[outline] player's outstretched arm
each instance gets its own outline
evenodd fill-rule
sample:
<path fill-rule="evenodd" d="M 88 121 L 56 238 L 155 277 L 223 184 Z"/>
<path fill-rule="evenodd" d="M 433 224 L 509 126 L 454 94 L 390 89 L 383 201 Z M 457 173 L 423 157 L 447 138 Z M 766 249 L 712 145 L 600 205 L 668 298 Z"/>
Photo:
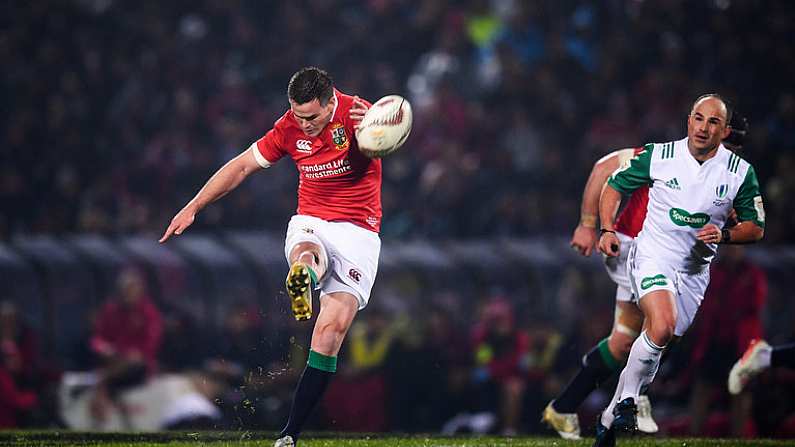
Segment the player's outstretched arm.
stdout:
<path fill-rule="evenodd" d="M 191 201 L 175 215 L 159 242 L 164 243 L 173 235 L 179 235 L 194 222 L 196 214 L 209 204 L 220 198 L 237 187 L 247 176 L 261 168 L 251 151 L 247 149 L 220 168 L 206 183 Z"/>
<path fill-rule="evenodd" d="M 573 234 L 570 244 L 574 249 L 584 256 L 590 256 L 598 241 L 596 226 L 599 209 L 599 200 L 602 189 L 610 175 L 619 168 L 621 164 L 631 159 L 634 153 L 634 149 L 622 149 L 614 151 L 598 160 L 593 167 L 585 187 L 581 203 L 581 211 L 580 220 Z"/>
<path fill-rule="evenodd" d="M 599 212 L 601 224 L 601 234 L 598 247 L 601 252 L 608 256 L 619 256 L 619 241 L 615 233 L 614 220 L 621 201 L 621 193 L 608 184 L 609 183 L 604 186 L 601 194 L 599 204 Z"/>

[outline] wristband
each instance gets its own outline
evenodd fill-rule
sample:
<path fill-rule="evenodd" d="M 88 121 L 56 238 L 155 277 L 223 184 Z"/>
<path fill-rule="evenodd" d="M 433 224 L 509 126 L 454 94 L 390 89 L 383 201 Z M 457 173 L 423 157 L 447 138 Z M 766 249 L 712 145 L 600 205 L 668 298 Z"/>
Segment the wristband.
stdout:
<path fill-rule="evenodd" d="M 600 231 L 600 237 L 605 233 L 609 233 L 616 234 L 616 231 L 602 228 Z"/>
<path fill-rule="evenodd" d="M 731 242 L 731 235 L 729 230 L 727 229 L 722 229 L 721 234 L 721 239 L 720 243 L 727 243 Z"/>
<path fill-rule="evenodd" d="M 580 223 L 583 227 L 595 229 L 596 227 L 596 221 L 597 219 L 595 215 L 589 214 L 585 214 L 581 215 Z"/>

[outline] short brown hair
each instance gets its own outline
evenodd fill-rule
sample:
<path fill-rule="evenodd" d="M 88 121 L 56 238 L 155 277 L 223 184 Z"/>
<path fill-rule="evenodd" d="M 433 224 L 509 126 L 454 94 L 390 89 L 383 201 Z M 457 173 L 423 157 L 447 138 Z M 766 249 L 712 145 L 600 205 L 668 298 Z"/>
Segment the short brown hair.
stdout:
<path fill-rule="evenodd" d="M 333 80 L 326 71 L 316 67 L 304 67 L 293 75 L 290 80 L 288 86 L 288 98 L 298 104 L 304 104 L 312 101 L 317 98 L 322 106 L 327 105 L 333 94 Z"/>

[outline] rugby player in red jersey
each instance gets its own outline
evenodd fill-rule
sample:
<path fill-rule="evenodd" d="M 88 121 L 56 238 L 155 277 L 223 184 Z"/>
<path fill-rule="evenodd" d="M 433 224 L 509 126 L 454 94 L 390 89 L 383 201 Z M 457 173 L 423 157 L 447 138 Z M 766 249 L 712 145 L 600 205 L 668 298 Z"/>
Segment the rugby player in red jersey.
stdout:
<path fill-rule="evenodd" d="M 288 225 L 285 244 L 285 255 L 290 266 L 285 285 L 296 320 L 309 320 L 312 316 L 312 289 L 320 289 L 320 305 L 313 331 L 308 362 L 297 387 L 288 421 L 275 446 L 294 446 L 308 416 L 325 391 L 337 365 L 337 356 L 344 338 L 357 312 L 366 306 L 376 274 L 380 248 L 379 232 L 382 214 L 380 192 L 382 172 L 380 159 L 369 159 L 359 151 L 354 130 L 371 104 L 356 97 L 347 95 L 335 89 L 331 78 L 324 70 L 308 66 L 293 74 L 288 86 L 289 109 L 265 135 L 217 171 L 196 195 L 173 219 L 160 240 L 161 244 L 174 235 L 179 235 L 193 223 L 196 214 L 206 206 L 235 188 L 249 175 L 270 166 L 287 155 L 293 160 L 299 172 L 298 208 Z"/>
<path fill-rule="evenodd" d="M 642 228 L 646 215 L 649 187 L 643 187 L 631 193 L 615 224 L 616 235 L 620 243 L 619 256 L 605 258 L 605 266 L 610 277 L 617 284 L 614 324 L 610 335 L 591 349 L 583 358 L 580 370 L 564 389 L 544 410 L 542 420 L 555 430 L 565 439 L 580 439 L 580 428 L 577 413 L 578 408 L 590 393 L 620 370 L 627 358 L 632 344 L 641 331 L 644 319 L 641 311 L 632 300 L 632 293 L 626 267 L 627 255 L 631 244 Z M 643 147 L 631 149 L 620 149 L 605 156 L 594 164 L 584 190 L 581 206 L 581 219 L 574 232 L 570 245 L 583 256 L 590 256 L 599 238 L 596 230 L 599 199 L 602 188 L 610 175 L 640 151 Z M 734 114 L 731 123 L 731 133 L 723 142 L 724 146 L 735 152 L 742 149 L 748 127 L 747 120 L 738 114 Z M 653 434 L 659 430 L 651 415 L 651 405 L 647 396 L 641 395 L 637 404 L 638 408 L 637 421 L 639 431 Z"/>

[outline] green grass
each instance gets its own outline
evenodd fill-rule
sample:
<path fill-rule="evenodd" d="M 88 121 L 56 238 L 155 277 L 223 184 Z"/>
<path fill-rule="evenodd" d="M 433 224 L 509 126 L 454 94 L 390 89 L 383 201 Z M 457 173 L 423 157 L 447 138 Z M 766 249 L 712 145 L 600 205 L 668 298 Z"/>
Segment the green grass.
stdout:
<path fill-rule="evenodd" d="M 0 446 L 18 447 L 41 446 L 54 447 L 71 446 L 124 447 L 184 447 L 197 447 L 201 446 L 216 447 L 271 447 L 273 437 L 272 433 L 252 432 L 176 432 L 145 434 L 117 433 L 85 433 L 54 431 L 25 432 L 21 431 L 0 432 Z M 505 447 L 590 447 L 593 440 L 565 441 L 558 438 L 522 437 L 513 438 L 495 437 L 447 437 L 414 435 L 408 436 L 316 433 L 306 435 L 300 442 L 301 447 L 450 447 L 478 447 L 482 446 Z M 618 439 L 618 447 L 750 447 L 795 446 L 795 440 L 744 440 L 722 439 L 672 439 L 648 437 Z"/>

